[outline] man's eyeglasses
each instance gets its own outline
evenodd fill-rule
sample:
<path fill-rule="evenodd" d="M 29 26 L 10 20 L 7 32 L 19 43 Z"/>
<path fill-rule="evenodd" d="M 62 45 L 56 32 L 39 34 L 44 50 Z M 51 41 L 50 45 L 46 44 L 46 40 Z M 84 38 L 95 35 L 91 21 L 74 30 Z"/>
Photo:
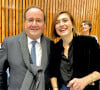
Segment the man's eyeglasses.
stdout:
<path fill-rule="evenodd" d="M 34 23 L 40 23 L 44 21 L 40 19 L 33 20 L 35 19 L 26 19 L 27 23 L 31 24 Z"/>

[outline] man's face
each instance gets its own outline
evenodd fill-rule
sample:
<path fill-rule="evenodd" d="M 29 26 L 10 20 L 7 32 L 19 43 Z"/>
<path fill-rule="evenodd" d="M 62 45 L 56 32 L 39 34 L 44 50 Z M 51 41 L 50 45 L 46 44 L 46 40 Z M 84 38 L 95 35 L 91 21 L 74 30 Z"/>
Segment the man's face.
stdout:
<path fill-rule="evenodd" d="M 26 13 L 25 26 L 25 31 L 28 37 L 29 37 L 34 40 L 37 39 L 42 35 L 45 25 L 44 17 L 43 13 L 40 9 L 36 8 L 33 8 L 29 9 Z"/>
<path fill-rule="evenodd" d="M 81 34 L 84 35 L 89 35 L 90 33 L 89 34 L 90 26 L 88 24 L 84 23 L 82 23 L 81 26 Z"/>

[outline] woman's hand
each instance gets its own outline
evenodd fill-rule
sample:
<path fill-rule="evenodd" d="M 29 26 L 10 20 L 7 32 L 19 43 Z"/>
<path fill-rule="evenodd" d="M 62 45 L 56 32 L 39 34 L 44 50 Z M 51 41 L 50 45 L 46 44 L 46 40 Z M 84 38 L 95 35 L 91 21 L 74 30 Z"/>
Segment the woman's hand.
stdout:
<path fill-rule="evenodd" d="M 82 90 L 88 85 L 95 85 L 94 81 L 99 80 L 100 80 L 100 73 L 97 71 L 95 71 L 90 74 L 82 78 L 75 78 L 70 81 L 67 86 L 68 87 L 70 87 L 70 90 Z"/>
<path fill-rule="evenodd" d="M 72 79 L 68 84 L 67 87 L 70 87 L 70 90 L 83 90 L 87 85 L 87 80 L 86 82 L 85 78 L 76 78 Z"/>

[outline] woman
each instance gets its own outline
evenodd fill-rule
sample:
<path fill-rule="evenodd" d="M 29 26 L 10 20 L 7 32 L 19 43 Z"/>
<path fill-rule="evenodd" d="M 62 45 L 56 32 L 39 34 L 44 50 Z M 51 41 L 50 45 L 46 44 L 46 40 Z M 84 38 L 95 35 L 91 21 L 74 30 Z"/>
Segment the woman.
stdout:
<path fill-rule="evenodd" d="M 52 29 L 54 38 L 59 37 L 61 37 L 61 40 L 55 44 L 55 48 L 53 53 L 52 54 L 52 58 L 50 64 L 50 71 L 51 83 L 53 90 L 89 90 L 99 90 L 99 85 L 98 81 L 100 78 L 100 72 L 99 74 L 100 68 L 100 61 L 98 58 L 100 54 L 100 51 L 99 46 L 95 38 L 87 36 L 78 36 L 75 29 L 75 23 L 73 18 L 69 12 L 65 11 L 61 11 L 56 14 L 52 24 Z"/>

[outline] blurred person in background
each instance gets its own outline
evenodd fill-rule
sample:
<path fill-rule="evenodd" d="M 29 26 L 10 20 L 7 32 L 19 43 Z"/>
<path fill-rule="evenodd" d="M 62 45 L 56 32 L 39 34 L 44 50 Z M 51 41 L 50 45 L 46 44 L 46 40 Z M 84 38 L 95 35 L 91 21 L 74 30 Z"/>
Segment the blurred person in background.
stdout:
<path fill-rule="evenodd" d="M 88 36 L 89 35 L 95 37 L 98 43 L 98 39 L 97 36 L 93 35 L 91 35 L 92 27 L 92 25 L 90 21 L 86 20 L 84 20 L 83 22 L 82 20 L 81 27 L 81 35 L 84 35 Z"/>

